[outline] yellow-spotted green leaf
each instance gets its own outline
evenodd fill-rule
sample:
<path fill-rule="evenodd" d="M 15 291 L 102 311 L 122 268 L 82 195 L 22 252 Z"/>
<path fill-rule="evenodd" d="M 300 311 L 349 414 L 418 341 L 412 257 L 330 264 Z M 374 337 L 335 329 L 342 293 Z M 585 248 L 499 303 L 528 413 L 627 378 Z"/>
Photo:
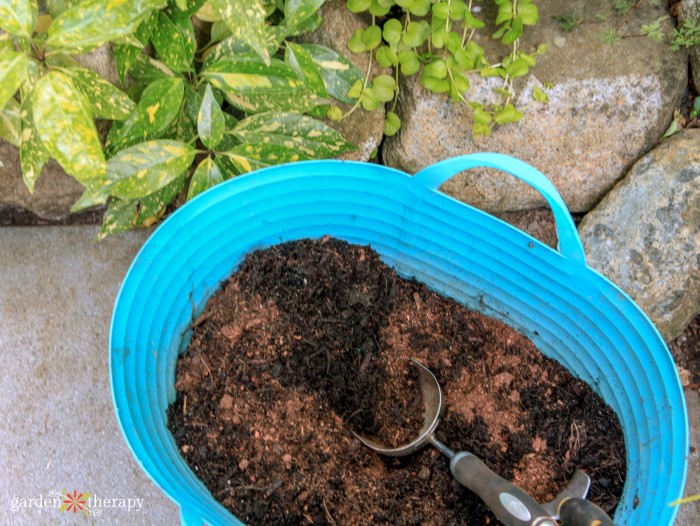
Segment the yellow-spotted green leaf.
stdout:
<path fill-rule="evenodd" d="M 49 29 L 48 34 L 47 47 L 51 50 L 66 50 L 75 53 L 84 53 L 96 48 L 106 42 L 114 40 L 124 35 L 131 33 L 149 16 L 151 11 L 164 6 L 166 2 L 162 0 L 86 0 L 65 11 L 54 20 Z"/>
<path fill-rule="evenodd" d="M 141 82 L 150 83 L 167 78 L 173 78 L 175 75 L 173 71 L 160 61 L 140 52 L 135 58 L 131 66 L 130 73 L 133 78 Z"/>
<path fill-rule="evenodd" d="M 0 27 L 13 35 L 25 38 L 30 38 L 36 24 L 38 9 L 36 0 L 0 0 Z"/>
<path fill-rule="evenodd" d="M 223 20 L 222 16 L 215 10 L 210 1 L 207 1 L 202 4 L 200 8 L 196 11 L 195 16 L 199 19 L 206 22 L 218 22 Z"/>
<path fill-rule="evenodd" d="M 126 200 L 112 199 L 104 214 L 102 227 L 96 237 L 97 242 L 109 236 L 132 229 L 136 226 L 136 220 L 138 213 L 138 200 Z"/>
<path fill-rule="evenodd" d="M 354 64 L 332 49 L 320 45 L 312 44 L 302 44 L 298 46 L 308 53 L 316 64 L 324 81 L 327 93 L 331 96 L 338 100 L 350 104 L 355 102 L 347 96 L 348 91 L 355 82 L 364 78 L 364 74 Z"/>
<path fill-rule="evenodd" d="M 272 59 L 268 67 L 259 57 L 247 55 L 236 59 L 223 59 L 212 64 L 200 74 L 202 78 L 209 81 L 212 86 L 223 91 L 231 104 L 245 111 L 252 112 L 296 110 L 302 112 L 307 111 L 324 102 L 306 86 L 303 80 L 299 79 L 295 71 L 285 63 L 277 59 Z"/>
<path fill-rule="evenodd" d="M 208 0 L 213 9 L 229 27 L 232 33 L 232 38 L 244 43 L 254 50 L 266 64 L 270 64 L 270 54 L 267 47 L 267 37 L 266 12 L 262 0 Z"/>
<path fill-rule="evenodd" d="M 180 78 L 164 78 L 149 85 L 142 94 L 138 104 L 129 117 L 120 126 L 113 126 L 108 136 L 106 150 L 108 157 L 115 152 L 141 141 L 161 137 L 178 115 L 181 107 L 184 95 L 184 81 Z"/>
<path fill-rule="evenodd" d="M 122 91 L 93 71 L 85 68 L 71 68 L 63 71 L 72 78 L 76 86 L 85 96 L 92 106 L 93 115 L 98 118 L 113 120 L 122 120 L 128 117 L 132 113 L 135 108 L 134 102 Z"/>
<path fill-rule="evenodd" d="M 20 53 L 5 49 L 0 52 L 0 107 L 4 107 L 7 102 L 15 93 L 26 76 L 28 71 L 29 59 L 24 53 Z"/>
<path fill-rule="evenodd" d="M 184 104 L 183 108 L 186 115 L 193 123 L 197 122 L 199 110 L 202 102 L 202 97 L 192 87 L 189 83 L 185 83 L 185 87 Z"/>
<path fill-rule="evenodd" d="M 188 191 L 187 199 L 190 200 L 200 193 L 210 188 L 223 181 L 223 176 L 218 166 L 211 157 L 207 157 L 197 167 L 191 179 Z"/>
<path fill-rule="evenodd" d="M 109 194 L 122 199 L 132 199 L 144 197 L 164 187 L 173 181 L 185 170 L 189 167 L 193 160 L 196 152 L 192 147 L 185 143 L 171 140 L 151 140 L 130 147 L 121 151 L 109 160 L 107 164 L 107 176 L 110 181 L 109 188 Z"/>
<path fill-rule="evenodd" d="M 275 145 L 247 145 L 239 144 L 230 150 L 225 152 L 218 152 L 218 155 L 227 158 L 239 173 L 246 173 L 275 164 L 298 161 L 302 159 L 297 152 L 290 150 L 285 150 Z"/>
<path fill-rule="evenodd" d="M 32 108 L 31 97 L 28 97 L 23 100 L 20 111 L 19 129 L 20 133 L 19 141 L 20 157 L 20 161 L 24 182 L 30 192 L 33 192 L 35 183 L 41 174 L 45 165 L 50 160 L 50 155 L 42 144 L 37 132 L 34 120 Z"/>
<path fill-rule="evenodd" d="M 79 212 L 87 208 L 105 204 L 109 197 L 109 189 L 107 180 L 105 180 L 87 186 L 80 198 L 72 206 L 70 210 L 73 213 Z"/>
<path fill-rule="evenodd" d="M 279 26 L 271 26 L 267 29 L 273 31 L 278 27 L 283 33 L 282 38 L 297 36 L 315 31 L 317 29 L 321 26 L 323 19 L 320 13 L 315 13 L 297 25 L 290 26 L 286 20 L 283 20 Z"/>
<path fill-rule="evenodd" d="M 186 170 L 173 181 L 161 189 L 139 200 L 139 212 L 136 221 L 136 227 L 149 227 L 163 217 L 167 209 L 167 207 L 178 195 L 183 190 L 188 170 Z"/>
<path fill-rule="evenodd" d="M 11 98 L 0 112 L 0 137 L 15 146 L 19 146 L 20 142 L 20 104 L 13 98 Z"/>
<path fill-rule="evenodd" d="M 157 16 L 157 20 L 151 36 L 151 40 L 156 50 L 161 61 L 165 64 L 172 70 L 176 72 L 189 71 L 192 67 L 192 60 L 194 56 L 194 35 L 186 34 L 167 16 L 163 12 L 159 12 Z"/>
<path fill-rule="evenodd" d="M 297 26 L 315 14 L 318 10 L 325 2 L 325 0 L 285 0 L 284 4 L 285 24 L 290 27 L 293 27 Z"/>
<path fill-rule="evenodd" d="M 92 181 L 104 179 L 105 173 L 105 159 L 88 100 L 75 86 L 70 77 L 58 71 L 51 71 L 39 80 L 32 94 L 32 105 L 35 127 L 41 142 L 52 157 L 57 160 L 64 170 L 86 186 Z"/>
<path fill-rule="evenodd" d="M 142 21 L 136 30 L 131 36 L 135 40 L 134 45 L 120 44 L 114 44 L 113 49 L 117 70 L 121 83 L 124 84 L 126 76 L 134 62 L 141 53 L 142 49 L 149 41 L 158 16 L 158 12 L 153 12 L 143 21 Z"/>
<path fill-rule="evenodd" d="M 223 113 L 218 103 L 214 97 L 210 86 L 207 84 L 205 92 L 197 116 L 197 130 L 202 143 L 208 148 L 213 149 L 220 143 L 224 133 L 225 122 Z"/>
<path fill-rule="evenodd" d="M 246 43 L 232 35 L 225 38 L 208 51 L 204 53 L 204 63 L 202 69 L 206 69 L 213 63 L 223 59 L 234 59 L 243 56 L 253 55 L 259 58 L 255 50 Z M 266 44 L 267 50 L 270 55 L 274 54 L 279 47 L 281 41 L 285 35 L 284 33 L 280 35 L 268 29 Z M 270 26 L 271 28 L 280 26 Z"/>
<path fill-rule="evenodd" d="M 320 121 L 311 117 L 292 113 L 269 112 L 255 115 L 242 120 L 232 129 L 232 135 L 245 144 L 254 145 L 276 146 L 294 151 L 309 159 L 336 157 L 356 148 L 342 138 L 341 134 Z M 272 153 L 274 150 L 265 150 Z"/>
<path fill-rule="evenodd" d="M 315 93 L 321 97 L 327 97 L 327 93 L 324 80 L 317 65 L 309 53 L 303 47 L 298 44 L 289 41 L 286 43 L 285 56 L 285 62 L 298 73 L 300 77 L 304 79 L 307 86 Z"/>

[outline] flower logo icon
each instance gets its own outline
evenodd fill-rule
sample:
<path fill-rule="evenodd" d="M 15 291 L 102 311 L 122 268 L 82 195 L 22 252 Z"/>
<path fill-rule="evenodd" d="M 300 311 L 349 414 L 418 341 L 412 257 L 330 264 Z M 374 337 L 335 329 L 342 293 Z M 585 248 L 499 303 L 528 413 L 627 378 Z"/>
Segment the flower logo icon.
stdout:
<path fill-rule="evenodd" d="M 89 514 L 89 510 L 86 505 L 90 493 L 79 493 L 75 489 L 72 494 L 64 489 L 63 497 L 64 499 L 62 504 L 59 509 L 59 511 L 66 511 L 76 513 L 80 511 L 84 512 L 87 516 Z"/>

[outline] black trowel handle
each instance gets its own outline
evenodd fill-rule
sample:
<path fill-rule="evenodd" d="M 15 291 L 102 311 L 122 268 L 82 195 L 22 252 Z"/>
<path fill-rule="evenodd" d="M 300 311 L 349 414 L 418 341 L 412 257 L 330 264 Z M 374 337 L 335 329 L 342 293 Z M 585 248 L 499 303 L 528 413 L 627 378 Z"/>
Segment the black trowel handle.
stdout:
<path fill-rule="evenodd" d="M 579 498 L 568 498 L 561 503 L 559 509 L 559 514 L 562 526 L 615 526 L 610 517 L 599 507 L 593 503 L 585 499 Z"/>
<path fill-rule="evenodd" d="M 450 465 L 451 472 L 456 480 L 479 496 L 501 522 L 507 526 L 557 526 L 555 522 L 540 504 L 524 491 L 498 475 L 490 469 L 476 456 L 467 452 L 458 452 L 452 459 Z"/>

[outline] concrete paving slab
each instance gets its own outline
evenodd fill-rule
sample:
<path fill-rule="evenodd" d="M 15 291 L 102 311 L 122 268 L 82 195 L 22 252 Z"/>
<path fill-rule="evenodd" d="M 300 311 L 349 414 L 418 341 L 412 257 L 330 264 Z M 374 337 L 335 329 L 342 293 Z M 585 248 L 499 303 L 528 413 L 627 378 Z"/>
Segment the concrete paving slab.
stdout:
<path fill-rule="evenodd" d="M 113 303 L 122 279 L 133 257 L 146 238 L 145 233 L 132 233 L 98 243 L 93 242 L 97 226 L 0 228 L 0 413 L 3 417 L 0 432 L 0 463 L 4 476 L 0 477 L 0 524 L 24 526 L 75 524 L 172 526 L 179 524 L 178 509 L 150 480 L 138 466 L 121 435 L 114 413 L 109 382 L 108 337 Z M 96 510 L 88 517 L 56 509 L 50 495 L 63 490 L 91 493 Z M 136 501 L 132 510 L 119 507 L 120 501 L 106 503 L 104 499 L 141 499 L 140 510 Z"/>
<path fill-rule="evenodd" d="M 98 243 L 92 242 L 98 227 L 90 226 L 0 229 L 0 414 L 4 416 L 0 434 L 0 461 L 4 476 L 0 478 L 0 525 L 33 526 L 75 524 L 154 526 L 179 524 L 178 508 L 151 482 L 139 467 L 125 444 L 114 415 L 108 373 L 108 335 L 113 303 L 122 279 L 133 257 L 146 238 L 146 233 L 132 233 Z M 686 496 L 700 493 L 700 396 L 697 391 L 686 391 L 692 429 L 690 463 Z M 88 517 L 57 510 L 51 494 L 65 490 L 91 493 L 96 510 Z M 681 506 L 675 526 L 700 526 L 700 502 Z M 134 499 L 131 512 L 114 499 Z"/>
<path fill-rule="evenodd" d="M 684 495 L 685 497 L 700 494 L 700 395 L 697 390 L 686 389 L 685 392 L 688 409 L 691 432 L 690 441 L 691 450 L 689 456 L 689 469 L 687 482 Z M 675 522 L 675 526 L 700 526 L 700 501 L 693 502 L 681 505 Z"/>

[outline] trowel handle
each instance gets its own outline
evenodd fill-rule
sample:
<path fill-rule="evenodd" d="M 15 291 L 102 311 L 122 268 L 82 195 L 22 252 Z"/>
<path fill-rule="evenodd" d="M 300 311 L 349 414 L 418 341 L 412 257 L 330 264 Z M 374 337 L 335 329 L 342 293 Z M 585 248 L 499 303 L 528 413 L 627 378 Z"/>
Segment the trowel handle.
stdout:
<path fill-rule="evenodd" d="M 540 504 L 524 491 L 498 475 L 490 469 L 476 456 L 467 452 L 458 452 L 451 460 L 450 467 L 452 474 L 458 482 L 478 495 L 502 523 L 507 526 L 557 526 L 555 522 Z"/>
<path fill-rule="evenodd" d="M 579 498 L 568 498 L 561 503 L 559 507 L 559 515 L 562 526 L 614 526 L 612 519 L 599 507 L 593 503 L 585 499 Z"/>

